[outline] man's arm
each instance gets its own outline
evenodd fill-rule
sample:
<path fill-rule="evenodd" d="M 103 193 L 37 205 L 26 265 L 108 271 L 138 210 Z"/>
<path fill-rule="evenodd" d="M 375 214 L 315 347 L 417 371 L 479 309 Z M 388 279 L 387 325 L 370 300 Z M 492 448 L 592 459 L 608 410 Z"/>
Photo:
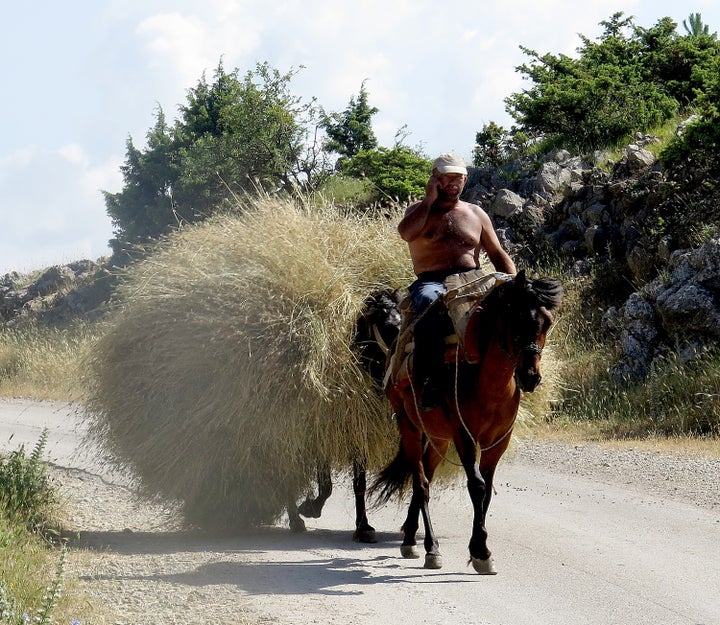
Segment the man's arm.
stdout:
<path fill-rule="evenodd" d="M 502 247 L 489 217 L 481 208 L 482 227 L 481 244 L 485 251 L 489 259 L 497 271 L 509 274 L 516 274 L 517 270 L 513 261 L 509 255 Z"/>
<path fill-rule="evenodd" d="M 403 218 L 398 225 L 398 232 L 403 240 L 410 242 L 417 238 L 423 232 L 431 209 L 438 196 L 437 186 L 439 182 L 432 176 L 426 185 L 426 194 L 422 201 L 412 205 L 407 209 Z"/>

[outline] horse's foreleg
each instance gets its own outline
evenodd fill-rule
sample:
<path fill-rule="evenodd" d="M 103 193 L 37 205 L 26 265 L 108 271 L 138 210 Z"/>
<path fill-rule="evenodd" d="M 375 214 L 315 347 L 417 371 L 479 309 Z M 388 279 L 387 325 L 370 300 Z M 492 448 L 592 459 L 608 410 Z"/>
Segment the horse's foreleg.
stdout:
<path fill-rule="evenodd" d="M 309 496 L 298 508 L 298 513 L 307 518 L 319 518 L 325 503 L 332 493 L 332 480 L 330 466 L 326 463 L 320 463 L 317 467 L 317 474 L 318 494 L 313 500 Z"/>
<path fill-rule="evenodd" d="M 473 509 L 473 519 L 471 539 L 469 543 L 470 561 L 476 571 L 481 574 L 496 574 L 493 560 L 490 551 L 487 546 L 487 532 L 485 524 L 486 507 L 489 503 L 491 486 L 487 482 L 477 463 L 477 453 L 475 443 L 464 430 L 455 438 L 455 445 L 467 477 L 467 486 Z M 492 477 L 492 471 L 489 475 L 491 483 Z"/>
<path fill-rule="evenodd" d="M 413 473 L 413 492 L 406 522 L 403 526 L 404 540 L 400 550 L 404 558 L 418 558 L 419 554 L 416 547 L 416 535 L 419 525 L 419 516 L 422 515 L 425 532 L 424 545 L 426 554 L 424 568 L 438 569 L 442 567 L 442 559 L 439 549 L 439 544 L 432 526 L 429 511 L 429 487 L 436 468 L 447 447 L 445 444 L 441 444 L 440 454 L 434 445 L 429 446 L 423 457 L 416 464 Z"/>
<path fill-rule="evenodd" d="M 429 511 L 429 503 L 430 483 L 439 460 L 436 458 L 437 454 L 433 451 L 429 450 L 425 455 L 423 465 L 423 469 L 419 477 L 419 483 L 421 487 L 422 497 L 420 504 L 420 509 L 423 519 L 425 531 L 424 545 L 426 553 L 424 567 L 430 569 L 438 569 L 442 567 L 442 559 L 439 548 L 439 544 L 432 526 Z"/>
<path fill-rule="evenodd" d="M 368 543 L 376 543 L 376 534 L 375 529 L 370 525 L 367 517 L 366 504 L 366 489 L 367 485 L 365 468 L 363 464 L 357 461 L 353 463 L 353 489 L 355 498 L 356 512 L 356 528 L 352 538 L 357 542 Z"/>

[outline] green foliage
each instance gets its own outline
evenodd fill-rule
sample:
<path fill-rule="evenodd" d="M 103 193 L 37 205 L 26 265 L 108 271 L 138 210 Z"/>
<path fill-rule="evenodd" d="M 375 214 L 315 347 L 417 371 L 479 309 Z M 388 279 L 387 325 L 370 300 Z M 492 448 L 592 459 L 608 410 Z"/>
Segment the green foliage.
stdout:
<path fill-rule="evenodd" d="M 709 35 L 709 27 L 707 24 L 703 24 L 701 14 L 699 13 L 692 13 L 687 20 L 683 20 L 683 25 L 687 33 L 687 34 L 695 36 Z"/>
<path fill-rule="evenodd" d="M 125 186 L 121 192 L 115 193 L 104 192 L 107 213 L 114 225 L 116 238 L 111 243 L 116 252 L 124 243 L 132 242 L 136 243 L 166 233 L 172 225 L 177 225 L 180 220 L 190 221 L 192 213 L 183 214 L 173 201 L 172 190 L 178 176 L 178 170 L 171 131 L 168 127 L 163 112 L 158 110 L 155 126 L 147 133 L 147 148 L 143 151 L 136 148 L 131 138 L 127 140 L 126 162 L 121 167 Z"/>
<path fill-rule="evenodd" d="M 521 129 L 532 137 L 555 137 L 567 147 L 587 150 L 605 147 L 636 131 L 643 131 L 672 117 L 679 108 L 695 102 L 703 74 L 715 63 L 720 48 L 715 35 L 694 34 L 683 37 L 676 33 L 676 24 L 669 18 L 663 18 L 652 28 L 646 29 L 634 26 L 631 18 L 623 18 L 623 13 L 615 13 L 609 21 L 600 22 L 605 28 L 603 35 L 595 42 L 581 35 L 583 44 L 578 50 L 578 59 L 563 55 L 541 54 L 526 48 L 522 48 L 532 61 L 516 68 L 534 83 L 530 88 L 506 98 L 507 110 L 517 121 Z"/>
<path fill-rule="evenodd" d="M 155 126 L 147 133 L 147 149 L 140 150 L 128 139 L 126 163 L 121 167 L 125 187 L 118 193 L 104 193 L 107 211 L 113 222 L 116 238 L 111 242 L 115 251 L 165 235 L 181 224 L 201 220 L 235 202 L 236 197 L 259 187 L 275 191 L 295 192 L 299 188 L 311 188 L 324 178 L 327 166 L 314 139 L 319 120 L 314 101 L 304 102 L 290 92 L 290 83 L 297 72 L 292 70 L 284 74 L 264 63 L 240 77 L 238 70 L 227 72 L 220 63 L 211 83 L 203 76 L 195 88 L 189 90 L 186 104 L 180 107 L 180 118 L 169 127 L 162 111 L 158 112 Z"/>
<path fill-rule="evenodd" d="M 57 502 L 54 487 L 41 458 L 47 442 L 48 432 L 46 428 L 28 457 L 23 446 L 12 452 L 5 458 L 0 458 L 0 509 L 5 517 L 13 522 L 24 523 L 31 531 L 48 530 L 52 514 L 56 510 Z"/>
<path fill-rule="evenodd" d="M 409 148 L 402 146 L 396 146 L 391 149 L 382 147 L 376 150 L 362 150 L 345 164 L 344 173 L 357 178 L 370 180 L 375 190 L 374 201 L 384 204 L 390 202 L 405 202 L 424 193 L 424 189 L 431 172 L 432 166 L 431 161 Z"/>
<path fill-rule="evenodd" d="M 493 122 L 484 125 L 482 130 L 476 133 L 476 143 L 473 154 L 473 165 L 477 167 L 497 167 L 513 159 L 527 154 L 530 148 L 530 140 L 527 134 L 515 127 L 509 131 Z"/>
<path fill-rule="evenodd" d="M 175 130 L 182 167 L 176 199 L 181 204 L 192 206 L 205 216 L 227 201 L 257 186 L 273 190 L 281 188 L 289 192 L 312 184 L 319 167 L 313 155 L 305 151 L 309 130 L 319 123 L 315 102 L 306 103 L 290 93 L 290 83 L 297 72 L 292 70 L 284 74 L 264 63 L 240 79 L 237 69 L 227 74 L 221 64 L 216 71 L 214 84 L 209 85 L 204 78 L 188 95 L 188 104 L 181 108 L 181 119 Z"/>
<path fill-rule="evenodd" d="M 698 96 L 695 103 L 696 116 L 666 147 L 659 156 L 666 166 L 671 166 L 689 163 L 700 168 L 702 172 L 716 174 L 720 166 L 720 52 L 708 67 L 696 68 L 694 75 L 698 83 Z"/>
<path fill-rule="evenodd" d="M 374 150 L 379 145 L 371 126 L 372 117 L 380 110 L 375 107 L 370 107 L 368 103 L 368 95 L 363 81 L 356 101 L 353 96 L 350 100 L 348 106 L 342 114 L 336 113 L 327 114 L 323 113 L 321 125 L 328 137 L 323 147 L 327 152 L 336 152 L 342 157 L 339 168 L 342 169 L 342 163 L 344 159 L 351 158 L 363 150 Z"/>
<path fill-rule="evenodd" d="M 375 196 L 373 187 L 369 180 L 350 177 L 342 174 L 333 174 L 327 178 L 319 189 L 317 195 L 320 199 L 321 205 L 325 200 L 337 205 L 357 208 L 372 205 Z"/>

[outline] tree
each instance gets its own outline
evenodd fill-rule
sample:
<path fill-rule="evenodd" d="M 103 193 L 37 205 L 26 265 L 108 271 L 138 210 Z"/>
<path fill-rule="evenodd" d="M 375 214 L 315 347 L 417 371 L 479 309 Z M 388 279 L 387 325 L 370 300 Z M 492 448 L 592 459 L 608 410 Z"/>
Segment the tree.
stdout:
<path fill-rule="evenodd" d="M 709 35 L 709 26 L 702 23 L 702 18 L 700 13 L 691 13 L 687 20 L 683 20 L 683 25 L 688 35 L 694 36 Z"/>
<path fill-rule="evenodd" d="M 677 25 L 669 18 L 663 18 L 652 28 L 646 29 L 634 26 L 631 18 L 626 18 L 619 12 L 603 23 L 604 33 L 595 42 L 581 35 L 582 45 L 578 50 L 578 58 L 549 54 L 541 55 L 532 50 L 521 48 L 532 60 L 517 68 L 533 83 L 529 89 L 512 95 L 505 100 L 508 111 L 527 135 L 551 138 L 572 148 L 593 149 L 614 144 L 636 131 L 644 131 L 668 119 L 680 109 L 693 104 L 698 92 L 700 72 L 711 65 L 720 51 L 715 35 L 700 34 L 681 37 L 676 31 Z M 698 27 L 698 19 L 692 22 Z"/>
<path fill-rule="evenodd" d="M 184 201 L 211 212 L 236 195 L 259 186 L 272 191 L 280 189 L 290 193 L 315 184 L 314 177 L 322 175 L 325 165 L 320 158 L 315 131 L 319 124 L 318 113 L 314 101 L 304 102 L 290 92 L 290 82 L 297 72 L 292 70 L 284 75 L 264 62 L 240 79 L 237 69 L 227 74 L 221 64 L 216 71 L 214 83 L 209 86 L 204 78 L 188 95 L 188 105 L 181 108 L 182 117 L 176 131 L 180 141 L 183 170 L 177 195 Z"/>
<path fill-rule="evenodd" d="M 147 135 L 147 148 L 141 151 L 128 139 L 126 163 L 121 167 L 124 180 L 123 190 L 115 194 L 105 193 L 106 207 L 115 227 L 114 249 L 161 236 L 180 224 L 200 220 L 220 210 L 246 191 L 253 191 L 259 186 L 267 190 L 291 193 L 318 184 L 330 171 L 318 139 L 319 114 L 314 101 L 304 102 L 290 92 L 290 82 L 297 72 L 293 70 L 283 74 L 263 62 L 240 78 L 237 69 L 228 73 L 220 62 L 210 83 L 203 74 L 197 85 L 189 90 L 186 104 L 180 107 L 180 117 L 171 128 L 160 110 L 155 126 Z"/>
<path fill-rule="evenodd" d="M 357 99 L 351 97 L 348 105 L 343 113 L 322 114 L 322 126 L 328 137 L 323 146 L 326 151 L 338 153 L 341 157 L 340 164 L 342 169 L 342 163 L 358 154 L 362 150 L 374 150 L 379 145 L 371 126 L 372 117 L 380 110 L 375 107 L 370 107 L 368 103 L 368 95 L 363 81 Z"/>
<path fill-rule="evenodd" d="M 172 189 L 178 175 L 172 135 L 167 125 L 162 109 L 158 109 L 155 125 L 147 134 L 147 150 L 141 151 L 135 147 L 131 138 L 127 139 L 126 163 L 120 167 L 124 182 L 124 189 L 118 193 L 104 192 L 107 212 L 113 223 L 115 238 L 109 242 L 116 253 L 122 249 L 125 243 L 139 243 L 165 234 L 171 226 L 189 218 L 173 201 Z"/>
<path fill-rule="evenodd" d="M 405 146 L 397 145 L 391 149 L 382 147 L 375 150 L 361 150 L 351 159 L 347 162 L 344 172 L 353 177 L 370 180 L 375 190 L 375 201 L 381 204 L 385 204 L 393 202 L 407 202 L 410 198 L 422 195 L 432 168 L 431 162 L 417 152 Z"/>

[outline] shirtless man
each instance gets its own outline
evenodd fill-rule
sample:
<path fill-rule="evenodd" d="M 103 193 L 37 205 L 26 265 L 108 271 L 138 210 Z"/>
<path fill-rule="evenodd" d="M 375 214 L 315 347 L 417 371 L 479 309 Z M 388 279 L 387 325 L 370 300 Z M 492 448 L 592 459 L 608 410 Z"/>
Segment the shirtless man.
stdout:
<path fill-rule="evenodd" d="M 445 289 L 443 282 L 447 276 L 478 268 L 480 252 L 484 251 L 497 271 L 512 274 L 516 274 L 516 268 L 511 258 L 501 246 L 489 216 L 481 207 L 460 200 L 461 193 L 467 181 L 467 170 L 462 158 L 451 154 L 443 154 L 434 161 L 432 174 L 426 186 L 424 200 L 409 206 L 398 226 L 399 235 L 407 242 L 417 280 L 410 285 L 409 290 L 416 315 L 420 315 Z M 438 404 L 438 392 L 444 381 L 441 357 L 444 337 L 443 331 L 448 321 L 444 307 L 434 306 L 415 325 L 414 382 L 420 390 L 420 408 L 429 409 Z"/>

